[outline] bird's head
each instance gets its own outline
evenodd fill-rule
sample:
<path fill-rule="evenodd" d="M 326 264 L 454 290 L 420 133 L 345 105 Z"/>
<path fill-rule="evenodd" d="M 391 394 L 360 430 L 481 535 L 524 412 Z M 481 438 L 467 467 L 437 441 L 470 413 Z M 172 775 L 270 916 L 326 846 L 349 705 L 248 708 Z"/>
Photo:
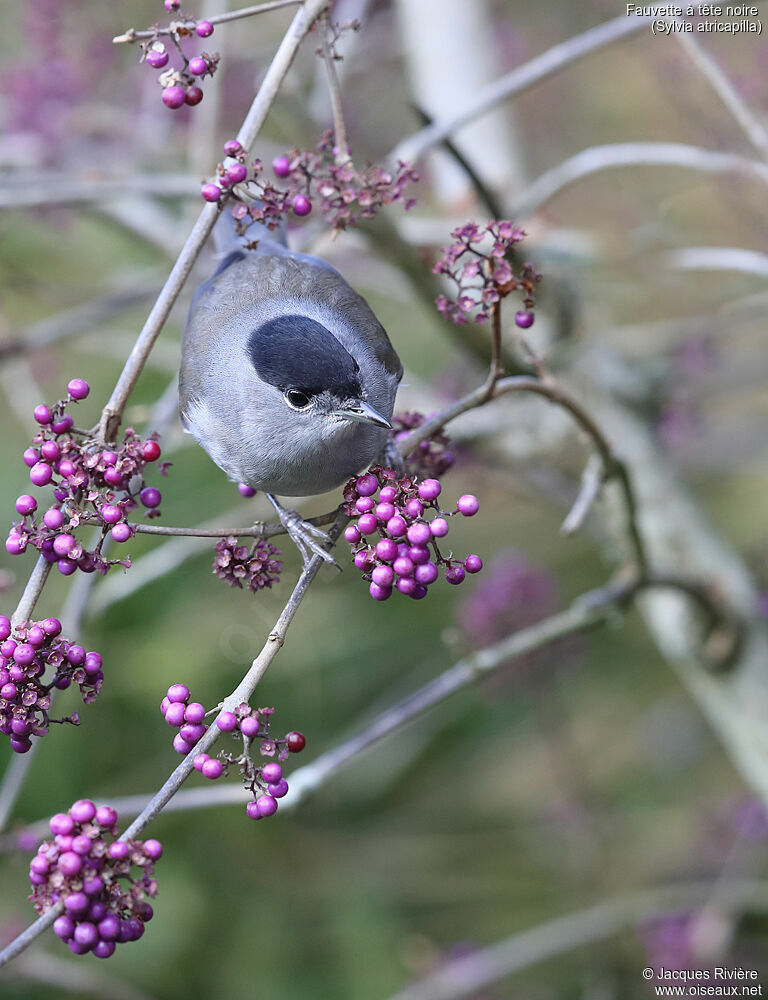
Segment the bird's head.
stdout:
<path fill-rule="evenodd" d="M 248 339 L 247 352 L 257 378 L 272 390 L 271 397 L 284 405 L 286 422 L 296 419 L 312 424 L 323 437 L 330 437 L 362 423 L 383 430 L 391 428 L 391 422 L 368 402 L 364 377 L 356 360 L 327 328 L 313 319 L 300 315 L 283 315 L 268 320 L 252 331 Z"/>

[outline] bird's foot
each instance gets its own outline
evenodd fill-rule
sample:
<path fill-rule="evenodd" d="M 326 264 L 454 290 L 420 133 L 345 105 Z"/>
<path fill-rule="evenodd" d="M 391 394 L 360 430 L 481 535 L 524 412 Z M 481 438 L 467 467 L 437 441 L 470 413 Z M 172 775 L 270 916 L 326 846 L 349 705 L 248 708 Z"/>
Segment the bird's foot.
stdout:
<path fill-rule="evenodd" d="M 266 494 L 276 511 L 280 521 L 289 536 L 300 552 L 305 569 L 314 556 L 318 556 L 341 571 L 341 567 L 326 547 L 332 545 L 332 540 L 327 533 L 302 517 L 297 511 L 284 509 L 271 494 Z"/>

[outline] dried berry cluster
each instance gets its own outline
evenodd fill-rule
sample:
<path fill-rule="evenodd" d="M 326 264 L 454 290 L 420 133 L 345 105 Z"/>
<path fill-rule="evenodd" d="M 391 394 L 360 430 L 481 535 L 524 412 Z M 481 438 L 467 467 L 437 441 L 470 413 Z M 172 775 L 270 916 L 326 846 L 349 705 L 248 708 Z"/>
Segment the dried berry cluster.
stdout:
<path fill-rule="evenodd" d="M 306 744 L 305 736 L 293 730 L 280 739 L 270 736 L 270 721 L 275 708 L 252 709 L 247 703 L 241 703 L 234 712 L 222 711 L 216 716 L 215 724 L 222 733 L 230 733 L 242 741 L 242 752 L 235 755 L 222 750 L 217 758 L 213 758 L 203 751 L 194 757 L 194 768 L 211 781 L 228 773 L 230 767 L 238 767 L 246 788 L 254 796 L 245 808 L 249 818 L 258 819 L 273 815 L 277 811 L 279 799 L 287 795 L 288 786 L 279 763 L 255 764 L 251 756 L 251 745 L 258 740 L 260 755 L 271 757 L 277 754 L 278 761 L 283 762 L 293 753 L 301 752 Z M 217 710 L 207 713 L 202 703 L 190 701 L 190 692 L 186 684 L 176 683 L 169 688 L 161 703 L 160 709 L 166 722 L 180 731 L 173 739 L 174 750 L 185 755 L 192 751 L 209 727 L 203 722 L 207 714 L 215 714 Z"/>
<path fill-rule="evenodd" d="M 468 517 L 475 515 L 479 508 L 477 498 L 468 494 L 460 497 L 455 510 L 446 512 L 436 503 L 442 491 L 441 483 L 435 478 L 418 481 L 409 476 L 398 477 L 392 469 L 374 466 L 364 475 L 349 481 L 344 490 L 345 512 L 357 520 L 345 529 L 344 536 L 352 547 L 355 565 L 370 582 L 369 593 L 376 600 L 387 600 L 395 590 L 414 599 L 425 598 L 429 586 L 438 580 L 440 566 L 444 566 L 444 579 L 455 586 L 464 581 L 466 573 L 478 573 L 482 568 L 482 561 L 478 555 L 468 555 L 463 561 L 442 555 L 437 542 L 449 533 L 448 519 L 458 513 Z M 427 521 L 427 513 L 435 515 Z"/>
<path fill-rule="evenodd" d="M 296 148 L 274 160 L 272 166 L 275 176 L 286 183 L 284 188 L 278 187 L 264 176 L 264 166 L 259 158 L 253 161 L 250 170 L 246 163 L 246 153 L 235 139 L 225 143 L 226 160 L 218 167 L 216 181 L 203 186 L 201 193 L 205 200 L 214 202 L 219 200 L 224 190 L 238 184 L 245 184 L 250 204 L 241 202 L 234 207 L 233 215 L 241 224 L 243 231 L 255 220 L 274 230 L 291 210 L 295 216 L 307 216 L 312 210 L 313 204 L 319 203 L 320 211 L 335 231 L 353 226 L 361 219 L 372 219 L 383 206 L 402 201 L 407 211 L 415 204 L 414 198 L 405 199 L 405 188 L 418 180 L 418 175 L 411 165 L 401 161 L 395 174 L 369 163 L 362 169 L 357 168 L 349 156 L 338 157 L 331 132 L 325 132 L 314 151 L 303 151 Z"/>
<path fill-rule="evenodd" d="M 98 695 L 103 681 L 102 656 L 60 637 L 62 626 L 56 618 L 14 626 L 6 616 L 0 616 L 0 733 L 9 736 L 11 749 L 17 753 L 27 753 L 31 748 L 31 738 L 46 736 L 51 722 L 80 724 L 76 713 L 69 717 L 55 720 L 49 717 L 52 691 L 67 689 L 73 683 L 79 687 L 85 704 L 91 703 Z"/>
<path fill-rule="evenodd" d="M 279 579 L 282 563 L 278 558 L 281 554 L 279 549 L 262 539 L 254 541 L 252 545 L 240 545 L 237 538 L 233 536 L 226 536 L 215 545 L 216 553 L 213 562 L 213 573 L 233 587 L 242 588 L 244 584 L 253 593 L 264 588 L 271 588 Z"/>
<path fill-rule="evenodd" d="M 92 801 L 83 799 L 75 802 L 68 812 L 54 815 L 49 824 L 53 839 L 42 843 L 30 864 L 31 899 L 38 914 L 43 914 L 59 901 L 64 904 L 64 913 L 54 921 L 54 931 L 69 947 L 74 954 L 92 953 L 101 959 L 113 955 L 117 944 L 138 940 L 144 934 L 145 924 L 153 917 L 153 909 L 146 897 L 154 898 L 158 892 L 153 867 L 164 851 L 158 840 L 117 840 L 117 811 L 109 806 L 96 807 Z"/>
<path fill-rule="evenodd" d="M 141 440 L 130 427 L 125 432 L 122 443 L 113 447 L 101 448 L 87 432 L 76 429 L 71 416 L 65 412 L 68 403 L 87 398 L 89 385 L 83 379 L 73 379 L 68 386 L 68 397 L 50 407 L 44 404 L 37 406 L 33 415 L 40 428 L 23 456 L 33 486 L 53 486 L 54 503 L 38 518 L 38 503 L 34 496 L 25 493 L 16 500 L 16 510 L 23 520 L 14 522 L 6 542 L 7 551 L 14 555 L 23 553 L 31 543 L 49 563 L 55 563 L 60 573 L 67 576 L 77 571 L 106 573 L 112 564 L 130 566 L 130 559 L 112 560 L 102 556 L 102 547 L 108 531 L 115 542 L 124 543 L 134 535 L 134 529 L 127 521 L 127 515 L 141 505 L 149 518 L 158 516 L 161 493 L 157 488 L 146 485 L 143 476 L 145 466 L 158 460 L 162 452 L 155 438 Z M 73 534 L 80 524 L 94 522 L 102 526 L 102 534 L 91 551 Z M 161 463 L 160 470 L 164 475 L 169 463 Z"/>
<path fill-rule="evenodd" d="M 438 431 L 422 442 L 404 459 L 404 471 L 413 478 L 420 479 L 433 477 L 439 478 L 453 466 L 456 460 L 449 437 L 442 431 Z M 427 418 L 423 414 L 413 411 L 395 415 L 392 419 L 392 429 L 389 434 L 395 444 L 399 444 L 409 437 L 410 432 L 422 426 Z"/>
<path fill-rule="evenodd" d="M 514 273 L 507 257 L 511 248 L 525 238 L 525 231 L 508 220 L 492 220 L 484 229 L 473 222 L 469 222 L 450 233 L 454 243 L 442 250 L 442 255 L 432 269 L 434 273 L 444 275 L 456 284 L 457 290 L 454 299 L 441 294 L 436 300 L 437 309 L 446 318 L 458 324 L 465 323 L 471 318 L 480 323 L 488 320 L 500 299 L 515 291 L 522 293 L 524 309 L 516 313 L 515 322 L 523 329 L 531 327 L 534 320 L 533 308 L 535 304 L 534 290 L 541 277 L 530 264 L 524 263 L 518 275 Z"/>

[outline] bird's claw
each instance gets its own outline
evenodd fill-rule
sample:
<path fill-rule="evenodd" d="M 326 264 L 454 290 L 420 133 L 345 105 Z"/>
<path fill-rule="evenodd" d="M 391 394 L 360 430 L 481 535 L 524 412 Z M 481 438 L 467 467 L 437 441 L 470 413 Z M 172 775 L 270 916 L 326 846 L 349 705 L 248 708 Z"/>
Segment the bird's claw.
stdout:
<path fill-rule="evenodd" d="M 332 540 L 328 534 L 310 522 L 302 518 L 297 511 L 281 509 L 279 514 L 281 522 L 289 536 L 300 551 L 305 569 L 315 554 L 341 571 L 341 566 L 324 546 L 332 545 Z"/>

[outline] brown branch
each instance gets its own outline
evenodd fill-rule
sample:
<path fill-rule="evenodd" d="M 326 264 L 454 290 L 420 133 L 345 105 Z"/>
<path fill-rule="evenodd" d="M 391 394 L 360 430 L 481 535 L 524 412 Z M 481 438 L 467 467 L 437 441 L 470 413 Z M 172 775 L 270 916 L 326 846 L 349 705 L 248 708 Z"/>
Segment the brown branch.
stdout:
<path fill-rule="evenodd" d="M 215 25 L 240 19 L 282 8 L 301 4 L 303 0 L 270 0 L 270 2 L 244 8 L 206 18 L 211 24 Z M 147 30 L 128 29 L 125 33 L 113 38 L 113 44 L 132 43 L 141 40 L 146 40 L 175 34 L 179 26 L 189 31 L 193 31 L 197 22 L 193 20 L 177 22 L 172 26 Z"/>

